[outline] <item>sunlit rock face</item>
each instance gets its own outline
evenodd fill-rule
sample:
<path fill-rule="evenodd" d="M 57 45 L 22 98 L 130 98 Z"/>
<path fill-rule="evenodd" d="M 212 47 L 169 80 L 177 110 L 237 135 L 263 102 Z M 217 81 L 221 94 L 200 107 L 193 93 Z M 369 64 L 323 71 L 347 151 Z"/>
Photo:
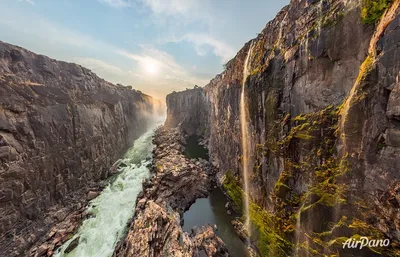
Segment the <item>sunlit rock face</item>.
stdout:
<path fill-rule="evenodd" d="M 394 211 L 399 205 L 398 182 L 400 178 L 399 168 L 399 130 L 398 85 L 400 66 L 398 40 L 399 34 L 399 11 L 395 8 L 393 17 L 384 17 L 389 22 L 380 33 L 373 58 L 368 58 L 371 40 L 378 29 L 379 20 L 374 24 L 367 24 L 362 20 L 360 1 L 310 1 L 293 1 L 276 16 L 255 39 L 246 43 L 233 59 L 226 64 L 226 70 L 218 75 L 203 88 L 172 94 L 174 101 L 168 101 L 168 120 L 174 120 L 174 125 L 180 124 L 181 129 L 207 137 L 211 160 L 219 169 L 220 175 L 230 172 L 238 179 L 237 183 L 241 186 L 242 160 L 240 123 L 240 97 L 244 62 L 251 43 L 255 46 L 249 61 L 250 73 L 245 86 L 248 112 L 251 122 L 250 131 L 251 159 L 252 170 L 250 192 L 253 203 L 264 208 L 265 214 L 273 220 L 269 233 L 277 242 L 270 238 L 254 238 L 272 247 L 263 247 L 263 252 L 279 256 L 297 255 L 312 256 L 312 248 L 323 255 L 339 251 L 345 256 L 376 256 L 368 248 L 361 251 L 343 250 L 341 240 L 358 233 L 390 238 L 395 243 L 386 249 L 378 249 L 385 256 L 396 256 L 398 252 L 398 214 Z M 347 115 L 343 115 L 344 103 L 355 85 L 357 89 Z M 203 103 L 194 105 L 187 99 L 193 94 L 205 95 Z M 185 117 L 196 118 L 198 113 L 208 113 L 208 118 L 196 119 L 195 126 Z M 195 131 L 192 127 L 201 127 L 202 131 Z M 254 224 L 260 225 L 258 220 L 252 220 Z M 304 239 L 304 232 L 311 236 Z"/>
<path fill-rule="evenodd" d="M 86 199 L 87 190 L 97 182 L 109 176 L 109 169 L 112 165 L 147 127 L 150 115 L 154 112 L 151 97 L 131 89 L 118 85 L 114 85 L 98 77 L 89 70 L 75 64 L 60 62 L 41 55 L 37 55 L 24 49 L 0 42 L 0 235 L 1 256 L 16 255 L 30 245 L 54 223 L 60 215 L 43 215 L 47 211 L 61 210 L 68 214 L 68 208 Z"/>

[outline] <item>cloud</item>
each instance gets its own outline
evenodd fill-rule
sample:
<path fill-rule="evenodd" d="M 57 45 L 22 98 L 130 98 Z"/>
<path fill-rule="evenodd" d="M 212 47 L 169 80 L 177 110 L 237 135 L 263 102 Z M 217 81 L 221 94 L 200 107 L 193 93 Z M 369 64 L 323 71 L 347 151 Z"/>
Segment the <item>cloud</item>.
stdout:
<path fill-rule="evenodd" d="M 116 75 L 124 73 L 122 69 L 116 66 L 107 63 L 101 60 L 93 58 L 81 57 L 76 57 L 72 59 L 75 62 L 94 71 L 98 72 L 115 74 Z"/>
<path fill-rule="evenodd" d="M 32 5 L 35 5 L 35 2 L 32 0 L 19 0 L 19 2 L 26 2 Z"/>
<path fill-rule="evenodd" d="M 151 12 L 156 14 L 173 15 L 182 15 L 186 16 L 192 11 L 198 7 L 200 2 L 195 0 L 96 0 L 103 4 L 107 5 L 111 7 L 118 8 L 131 7 L 137 4 L 139 4 L 144 7 L 150 9 Z M 31 0 L 24 0 L 29 1 Z"/>
<path fill-rule="evenodd" d="M 3 24 L 7 26 L 0 28 L 2 32 L 15 35 L 16 38 L 23 42 L 29 42 L 29 45 L 38 46 L 39 50 L 48 49 L 48 52 L 54 52 L 58 51 L 63 58 L 70 56 L 64 49 L 67 48 L 79 49 L 86 52 L 87 50 L 101 52 L 105 49 L 112 49 L 116 47 L 98 40 L 84 33 L 79 32 L 51 21 L 36 14 L 30 14 L 21 13 L 21 15 L 14 15 L 17 13 L 11 9 L 5 8 L 4 9 L 0 8 L 0 25 Z"/>
<path fill-rule="evenodd" d="M 123 57 L 134 61 L 139 64 L 139 68 L 149 62 L 155 63 L 159 66 L 159 70 L 158 74 L 149 76 L 149 74 L 145 72 L 141 72 L 140 68 L 133 71 L 128 71 L 129 77 L 125 78 L 126 83 L 132 83 L 133 86 L 151 95 L 162 99 L 168 94 L 174 91 L 180 91 L 186 88 L 191 88 L 195 85 L 203 86 L 207 84 L 211 76 L 207 77 L 199 75 L 189 67 L 189 71 L 177 63 L 173 56 L 165 52 L 155 48 L 150 45 L 141 45 L 141 53 L 132 53 L 120 49 L 115 51 L 115 53 Z"/>
<path fill-rule="evenodd" d="M 159 76 L 157 80 L 164 79 L 162 80 L 170 81 L 175 83 L 179 83 L 183 86 L 205 85 L 209 80 L 199 78 L 191 73 L 186 69 L 180 65 L 175 61 L 174 57 L 167 53 L 159 50 L 151 46 L 147 45 L 141 45 L 142 50 L 142 54 L 136 54 L 130 53 L 124 50 L 116 50 L 115 53 L 124 57 L 138 62 L 140 66 L 143 66 L 150 62 L 156 64 L 159 68 Z M 141 76 L 141 77 L 150 80 L 155 78 L 147 76 Z M 141 75 L 136 74 L 137 77 Z"/>
<path fill-rule="evenodd" d="M 114 8 L 121 8 L 128 7 L 132 6 L 132 2 L 127 0 L 98 0 L 99 2 L 110 6 Z"/>
<path fill-rule="evenodd" d="M 214 18 L 210 13 L 210 0 L 204 0 L 200 1 L 196 0 L 97 0 L 116 8 L 125 7 L 129 7 L 136 3 L 152 14 L 150 18 L 155 25 L 161 27 L 167 26 L 168 28 L 161 38 L 162 43 L 185 41 L 192 43 L 198 55 L 202 56 L 206 55 L 208 51 L 207 47 L 211 47 L 213 53 L 217 56 L 221 58 L 221 62 L 225 63 L 231 59 L 234 55 L 235 51 L 231 45 L 219 40 L 209 32 L 214 30 L 212 29 L 215 22 Z M 204 25 L 199 32 L 188 34 L 185 32 L 190 24 L 195 26 Z"/>
<path fill-rule="evenodd" d="M 215 55 L 221 58 L 221 62 L 225 63 L 235 56 L 236 52 L 235 49 L 230 45 L 214 37 L 209 34 L 201 33 L 191 33 L 187 34 L 180 38 L 170 38 L 170 42 L 175 42 L 186 41 L 191 43 L 194 45 L 196 52 L 199 56 L 204 56 L 208 51 L 207 47 L 210 47 Z"/>
<path fill-rule="evenodd" d="M 206 34 L 189 34 L 185 36 L 186 40 L 190 41 L 191 42 L 201 49 L 202 46 L 207 45 L 211 46 L 215 55 L 220 57 L 224 63 L 230 60 L 235 55 L 236 51 L 230 45 L 211 36 Z"/>
<path fill-rule="evenodd" d="M 151 9 L 153 13 L 157 14 L 176 15 L 178 15 L 177 14 L 186 16 L 189 12 L 197 7 L 198 2 L 191 0 L 141 0 L 142 3 Z"/>
<path fill-rule="evenodd" d="M 154 48 L 151 46 L 141 45 L 142 53 L 140 54 L 136 54 L 130 53 L 124 50 L 119 49 L 115 51 L 115 53 L 125 57 L 136 61 L 143 65 L 149 62 L 155 63 L 165 72 L 172 72 L 177 73 L 182 72 L 183 68 L 179 65 L 178 65 L 173 57 L 167 53 Z"/>

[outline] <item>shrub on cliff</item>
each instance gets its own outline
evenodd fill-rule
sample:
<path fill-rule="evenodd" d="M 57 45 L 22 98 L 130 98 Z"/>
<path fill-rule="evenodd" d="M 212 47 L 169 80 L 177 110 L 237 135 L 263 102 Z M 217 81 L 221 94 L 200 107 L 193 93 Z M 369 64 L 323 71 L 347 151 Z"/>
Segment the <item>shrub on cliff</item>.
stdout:
<path fill-rule="evenodd" d="M 369 24 L 373 24 L 377 22 L 382 16 L 386 10 L 390 6 L 393 1 L 394 0 L 362 0 L 362 4 L 361 17 L 364 23 Z"/>

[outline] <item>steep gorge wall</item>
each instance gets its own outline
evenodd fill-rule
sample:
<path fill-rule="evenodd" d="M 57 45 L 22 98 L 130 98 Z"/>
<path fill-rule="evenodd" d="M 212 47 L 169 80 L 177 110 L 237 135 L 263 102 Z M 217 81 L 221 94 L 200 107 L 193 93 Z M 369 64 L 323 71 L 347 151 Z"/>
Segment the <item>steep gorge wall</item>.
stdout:
<path fill-rule="evenodd" d="M 399 205 L 398 182 L 400 178 L 398 144 L 398 106 L 399 46 L 399 10 L 395 8 L 394 14 L 379 35 L 374 58 L 370 58 L 370 43 L 378 26 L 365 24 L 362 20 L 360 1 L 299 0 L 293 1 L 278 14 L 255 39 L 248 42 L 226 66 L 226 70 L 203 88 L 205 112 L 209 114 L 209 119 L 201 119 L 202 135 L 209 139 L 209 149 L 213 163 L 219 167 L 221 173 L 229 177 L 228 191 L 239 190 L 234 184 L 241 184 L 241 140 L 239 110 L 243 66 L 248 50 L 253 48 L 249 61 L 250 73 L 245 86 L 251 136 L 253 171 L 251 177 L 253 222 L 261 232 L 261 237 L 257 239 L 262 252 L 275 256 L 285 256 L 296 253 L 303 256 L 341 252 L 341 256 L 381 256 L 369 250 L 357 251 L 340 249 L 343 240 L 357 234 L 392 239 L 392 247 L 376 250 L 386 256 L 395 256 L 399 253 L 396 209 Z M 190 101 L 174 110 L 181 115 L 173 117 L 179 125 L 179 117 L 191 115 Z M 347 115 L 346 99 L 353 98 Z M 167 108 L 175 108 L 174 103 L 167 98 Z M 351 96 L 354 86 L 361 88 L 355 96 Z M 181 123 L 183 131 L 189 125 Z M 187 92 L 180 97 L 186 97 L 191 92 Z M 259 206 L 264 210 L 261 216 Z M 240 199 L 234 199 L 240 205 Z"/>
<path fill-rule="evenodd" d="M 89 70 L 78 65 L 57 61 L 41 55 L 37 55 L 19 47 L 0 42 L 0 235 L 0 256 L 17 255 L 43 234 L 50 225 L 63 219 L 68 210 L 86 198 L 86 192 L 98 182 L 110 176 L 110 168 L 115 161 L 120 158 L 137 137 L 145 131 L 150 123 L 153 110 L 153 101 L 151 97 L 131 89 L 104 81 Z M 55 215 L 44 215 L 48 210 Z"/>
<path fill-rule="evenodd" d="M 196 134 L 200 135 L 206 133 L 209 116 L 209 103 L 204 91 L 202 88 L 196 88 L 180 92 L 174 92 L 168 95 L 166 100 L 168 104 L 169 108 L 167 110 L 167 119 L 164 126 L 171 127 L 181 127 L 184 133 L 191 134 Z"/>

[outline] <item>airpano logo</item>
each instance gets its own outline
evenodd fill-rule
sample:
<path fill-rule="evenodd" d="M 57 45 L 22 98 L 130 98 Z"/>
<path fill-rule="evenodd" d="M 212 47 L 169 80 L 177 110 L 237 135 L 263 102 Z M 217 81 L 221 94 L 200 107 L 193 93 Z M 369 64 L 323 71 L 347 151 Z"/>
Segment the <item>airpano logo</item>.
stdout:
<path fill-rule="evenodd" d="M 390 244 L 390 240 L 388 239 L 378 239 L 380 240 L 374 239 L 370 239 L 367 237 L 362 237 L 358 239 L 354 239 L 350 238 L 343 243 L 343 249 L 347 248 L 350 249 L 357 249 L 355 248 L 361 249 L 365 247 L 373 248 L 380 247 L 388 247 Z"/>

